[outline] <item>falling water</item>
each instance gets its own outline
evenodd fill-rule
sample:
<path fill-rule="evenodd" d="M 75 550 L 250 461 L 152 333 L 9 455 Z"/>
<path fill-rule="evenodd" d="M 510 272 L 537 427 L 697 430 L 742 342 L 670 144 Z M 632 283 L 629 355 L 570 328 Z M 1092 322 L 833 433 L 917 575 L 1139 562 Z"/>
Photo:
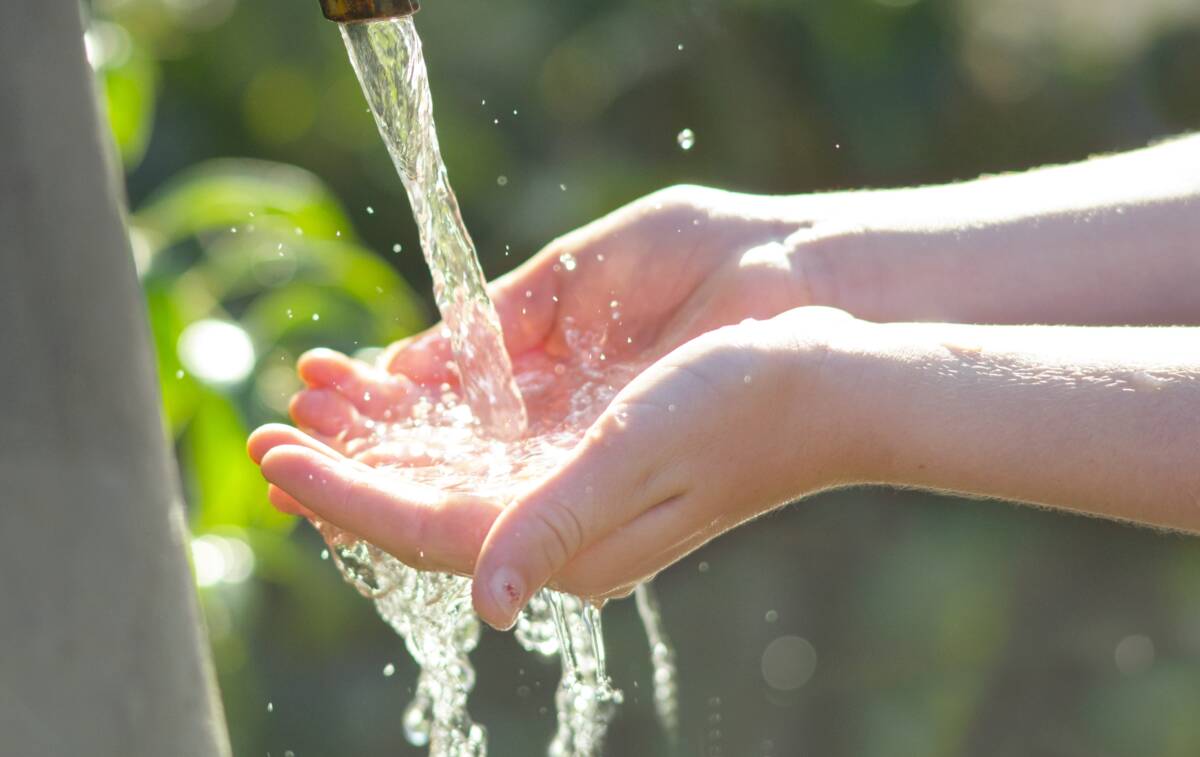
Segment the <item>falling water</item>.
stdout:
<path fill-rule="evenodd" d="M 505 438 L 515 438 L 525 432 L 525 410 L 513 377 L 498 318 L 486 290 L 486 283 L 471 239 L 466 229 L 442 159 L 432 114 L 432 102 L 420 40 L 411 17 L 403 19 L 341 25 L 344 40 L 380 131 L 407 192 L 420 235 L 422 248 L 432 275 L 436 302 L 449 333 L 467 402 L 484 427 Z"/>
<path fill-rule="evenodd" d="M 437 468 L 401 468 L 397 473 L 441 488 L 509 499 L 520 485 L 552 469 L 579 438 L 581 428 L 609 403 L 624 379 L 585 361 L 573 367 L 571 380 L 555 380 L 553 391 L 565 397 L 558 417 L 539 428 L 530 428 L 521 392 L 548 391 L 544 377 L 515 375 L 478 260 L 447 178 L 434 128 L 431 99 L 420 41 L 411 18 L 342 25 L 344 40 L 380 130 L 408 194 L 434 284 L 436 301 L 449 334 L 462 387 L 461 398 L 448 386 L 418 402 L 407 416 L 376 427 L 375 442 L 400 441 L 437 448 L 448 465 Z M 480 624 L 471 607 L 468 578 L 413 569 L 371 545 L 318 522 L 342 575 L 374 603 L 381 616 L 400 634 L 422 671 L 403 722 L 408 739 L 438 757 L 476 757 L 486 754 L 485 730 L 470 719 L 466 704 L 476 676 L 468 656 L 479 640 Z M 556 698 L 558 729 L 549 749 L 554 757 L 586 757 L 601 753 L 605 731 L 622 698 L 607 675 L 599 609 L 577 598 L 544 589 L 519 617 L 514 636 L 526 650 L 560 657 L 563 673 Z M 651 644 L 656 704 L 667 728 L 673 730 L 675 711 L 674 664 L 652 594 L 644 586 L 638 590 L 638 605 Z"/>

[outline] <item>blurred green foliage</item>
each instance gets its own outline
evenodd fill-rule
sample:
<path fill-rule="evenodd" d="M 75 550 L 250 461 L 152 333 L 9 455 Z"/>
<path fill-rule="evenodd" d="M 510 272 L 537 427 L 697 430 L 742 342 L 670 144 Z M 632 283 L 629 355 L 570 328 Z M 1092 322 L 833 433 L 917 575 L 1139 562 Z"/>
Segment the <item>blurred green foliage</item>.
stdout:
<path fill-rule="evenodd" d="M 298 353 L 319 344 L 350 352 L 386 344 L 429 322 L 428 279 L 403 195 L 333 28 L 310 0 L 91 0 L 87 42 L 129 185 L 133 241 L 153 328 L 165 404 L 199 548 L 196 568 L 237 755 L 419 755 L 402 741 L 400 714 L 414 671 L 398 641 L 322 559 L 319 539 L 266 506 L 263 483 L 243 451 L 249 428 L 285 416 Z M 947 181 L 1116 150 L 1200 126 L 1200 4 L 1186 0 L 765 0 L 571 3 L 544 0 L 430 0 L 417 19 L 425 43 L 441 140 L 451 175 L 489 274 L 505 272 L 553 237 L 653 189 L 685 181 L 774 194 Z M 682 668 L 683 738 L 674 753 L 709 755 L 1195 755 L 1200 748 L 1200 551 L 1194 543 L 1103 523 L 918 494 L 859 491 L 821 497 L 743 528 L 663 574 L 658 583 Z M 492 732 L 494 754 L 538 754 L 549 739 L 555 669 L 523 653 L 505 636 L 488 633 L 475 657 L 481 673 L 472 711 Z M 611 754 L 670 754 L 653 718 L 644 640 L 628 602 L 606 612 L 612 671 L 628 698 L 612 734 Z M 804 636 L 818 652 L 816 674 L 796 692 L 773 691 L 759 669 L 765 645 L 783 634 Z M 212 342 L 189 359 L 183 335 L 204 323 L 234 325 L 252 347 L 250 365 L 239 364 L 239 339 Z M 204 363 L 242 370 L 233 381 L 205 378 Z M 235 576 L 239 544 L 251 547 L 253 572 Z M 685 127 L 697 134 L 693 150 L 679 151 L 674 136 Z"/>

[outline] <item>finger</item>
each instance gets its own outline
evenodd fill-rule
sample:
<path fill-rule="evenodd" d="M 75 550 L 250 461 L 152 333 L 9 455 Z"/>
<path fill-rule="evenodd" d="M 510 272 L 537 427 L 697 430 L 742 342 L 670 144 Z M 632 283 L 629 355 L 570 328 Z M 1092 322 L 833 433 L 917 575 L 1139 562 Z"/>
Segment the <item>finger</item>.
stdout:
<path fill-rule="evenodd" d="M 262 468 L 265 477 L 323 520 L 370 541 L 409 565 L 422 569 L 448 571 L 466 575 L 472 571 L 480 547 L 499 510 L 499 505 L 488 500 L 462 495 L 446 495 L 432 488 L 408 483 L 399 478 L 331 459 L 305 447 L 275 447 L 263 457 Z"/>
<path fill-rule="evenodd" d="M 273 485 L 268 485 L 268 500 L 276 509 L 284 513 L 309 518 L 315 517 L 313 513 L 284 491 L 278 487 Z"/>
<path fill-rule="evenodd" d="M 559 280 L 553 267 L 560 254 L 556 245 L 552 245 L 525 264 L 489 285 L 489 294 L 499 317 L 506 348 L 510 355 L 520 355 L 541 344 L 550 332 L 557 318 Z M 444 324 L 438 324 L 424 332 L 394 345 L 386 350 L 379 363 L 387 372 L 403 374 L 418 383 L 431 384 L 457 381 L 457 376 L 449 365 L 454 360 L 453 349 Z"/>
<path fill-rule="evenodd" d="M 253 431 L 247 441 L 247 451 L 251 459 L 257 464 L 261 463 L 263 457 L 272 447 L 288 445 L 304 446 L 334 459 L 342 457 L 336 450 L 319 440 L 293 427 L 282 424 L 267 424 Z"/>
<path fill-rule="evenodd" d="M 391 374 L 402 375 L 414 382 L 425 385 L 437 385 L 443 383 L 456 383 L 458 378 L 451 366 L 454 358 L 449 336 L 443 332 L 443 326 L 439 324 L 424 332 L 389 346 L 380 358 L 378 365 Z"/>
<path fill-rule="evenodd" d="M 502 630 L 511 626 L 523 604 L 582 550 L 655 503 L 670 499 L 685 487 L 680 466 L 672 459 L 675 442 L 665 430 L 670 427 L 656 407 L 648 405 L 614 405 L 597 421 L 563 467 L 501 513 L 486 540 L 476 570 L 473 597 L 476 610 L 485 621 Z"/>
<path fill-rule="evenodd" d="M 317 349 L 304 353 L 297 363 L 297 370 L 302 380 L 310 387 L 335 390 L 350 402 L 363 415 L 378 420 L 389 419 L 398 412 L 402 412 L 412 395 L 413 383 L 403 375 L 392 375 L 335 351 L 326 349 Z"/>
<path fill-rule="evenodd" d="M 417 441 L 391 441 L 375 445 L 356 456 L 357 460 L 373 467 L 387 466 L 406 467 L 421 467 L 434 465 L 444 460 L 444 450 L 440 447 Z"/>
<path fill-rule="evenodd" d="M 488 289 L 500 320 L 506 347 L 510 355 L 518 356 L 542 344 L 556 323 L 559 306 L 559 286 L 561 279 L 554 269 L 559 257 L 556 245 L 552 245 L 516 270 L 494 282 Z"/>
<path fill-rule="evenodd" d="M 305 447 L 334 460 L 344 459 L 341 454 L 328 445 L 292 427 L 281 424 L 268 424 L 252 432 L 247 443 L 248 454 L 256 464 L 260 463 L 265 454 L 275 447 L 288 445 Z M 268 500 L 277 509 L 285 513 L 309 518 L 314 517 L 313 513 L 277 486 L 268 485 Z"/>
<path fill-rule="evenodd" d="M 354 406 L 337 392 L 331 389 L 309 389 L 297 393 L 292 399 L 289 405 L 289 411 L 293 420 L 297 425 L 323 435 L 340 439 L 355 438 L 368 435 L 371 430 L 366 426 L 366 421 Z"/>

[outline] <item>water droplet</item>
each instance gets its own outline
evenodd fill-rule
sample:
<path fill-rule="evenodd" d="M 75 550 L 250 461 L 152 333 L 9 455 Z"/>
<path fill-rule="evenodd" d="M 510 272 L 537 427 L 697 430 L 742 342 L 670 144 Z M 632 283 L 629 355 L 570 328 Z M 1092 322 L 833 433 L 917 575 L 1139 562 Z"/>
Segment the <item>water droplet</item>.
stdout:
<path fill-rule="evenodd" d="M 555 365 L 553 370 L 556 375 L 561 376 L 566 373 L 566 366 L 560 363 Z"/>
<path fill-rule="evenodd" d="M 532 290 L 526 290 L 525 293 L 525 297 L 530 300 L 533 296 L 533 294 Z"/>
<path fill-rule="evenodd" d="M 178 369 L 175 373 L 176 378 L 179 379 L 183 379 L 185 375 L 185 373 L 182 369 Z"/>
<path fill-rule="evenodd" d="M 748 374 L 743 376 L 743 383 L 748 385 L 748 384 L 752 383 L 752 377 Z"/>
<path fill-rule="evenodd" d="M 561 191 L 565 192 L 567 189 L 566 185 L 560 183 L 559 187 Z"/>
<path fill-rule="evenodd" d="M 238 233 L 238 231 L 237 227 L 231 227 L 230 232 L 234 234 Z"/>
<path fill-rule="evenodd" d="M 481 106 L 486 106 L 486 99 L 482 99 L 481 102 Z"/>
<path fill-rule="evenodd" d="M 338 230 L 336 231 L 335 232 L 335 237 L 340 238 L 342 234 L 343 233 L 339 230 Z"/>
<path fill-rule="evenodd" d="M 677 410 L 677 405 L 673 404 L 669 404 L 668 407 L 668 412 L 673 413 Z"/>
<path fill-rule="evenodd" d="M 293 314 L 293 310 L 289 307 L 286 312 L 287 318 L 289 319 L 293 319 L 294 315 Z"/>
<path fill-rule="evenodd" d="M 330 553 L 328 549 L 323 549 L 320 554 L 320 560 L 327 561 L 330 557 Z"/>
<path fill-rule="evenodd" d="M 393 253 L 400 253 L 403 249 L 401 243 L 397 243 L 393 245 L 392 249 Z"/>
<path fill-rule="evenodd" d="M 372 397 L 371 393 L 368 391 L 364 391 L 363 396 L 364 403 L 365 402 L 370 402 Z"/>
<path fill-rule="evenodd" d="M 695 143 L 695 133 L 689 128 L 684 128 L 677 136 L 677 141 L 681 149 L 685 151 L 691 150 Z"/>
<path fill-rule="evenodd" d="M 508 177 L 504 175 L 497 176 L 497 184 L 502 187 L 507 186 L 508 182 Z"/>
<path fill-rule="evenodd" d="M 297 226 L 298 227 L 295 227 L 294 231 L 297 236 L 302 236 L 304 232 L 302 228 Z"/>
<path fill-rule="evenodd" d="M 512 111 L 514 116 L 516 116 L 518 115 L 518 111 L 519 110 L 515 109 Z"/>
<path fill-rule="evenodd" d="M 320 317 L 319 313 L 313 313 L 312 318 L 313 321 L 319 321 Z"/>
<path fill-rule="evenodd" d="M 685 47 L 683 43 L 679 43 L 677 46 L 677 50 L 680 51 L 684 51 Z"/>
<path fill-rule="evenodd" d="M 559 256 L 559 261 L 567 271 L 574 271 L 577 266 L 576 258 L 570 253 L 564 253 Z"/>
<path fill-rule="evenodd" d="M 698 565 L 698 571 L 701 573 L 706 573 L 709 571 L 710 567 L 709 563 L 706 561 L 701 561 Z"/>
<path fill-rule="evenodd" d="M 274 711 L 274 709 L 273 702 L 268 702 L 266 706 L 266 709 L 268 713 L 270 713 Z"/>
<path fill-rule="evenodd" d="M 775 623 L 778 619 L 778 614 L 776 610 L 772 609 L 767 611 L 764 616 L 765 622 L 770 623 Z"/>
<path fill-rule="evenodd" d="M 366 206 L 366 211 L 369 215 L 373 215 L 375 212 L 374 208 L 371 206 Z"/>
<path fill-rule="evenodd" d="M 499 121 L 498 118 L 494 118 L 492 122 L 496 125 L 498 125 Z"/>
<path fill-rule="evenodd" d="M 384 677 L 392 677 L 395 672 L 395 665 L 392 663 L 387 663 L 384 667 L 382 672 Z"/>

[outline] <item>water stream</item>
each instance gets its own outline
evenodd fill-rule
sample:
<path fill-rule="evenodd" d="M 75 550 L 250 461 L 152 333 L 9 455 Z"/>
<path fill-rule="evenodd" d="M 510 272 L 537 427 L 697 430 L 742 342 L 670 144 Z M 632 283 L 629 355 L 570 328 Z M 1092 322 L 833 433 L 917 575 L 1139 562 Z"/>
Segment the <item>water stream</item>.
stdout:
<path fill-rule="evenodd" d="M 447 384 L 374 429 L 376 444 L 398 443 L 439 458 L 441 466 L 396 466 L 396 474 L 443 488 L 508 499 L 523 484 L 553 468 L 629 376 L 595 361 L 585 334 L 579 334 L 578 360 L 567 370 L 514 372 L 476 254 L 450 186 L 434 128 L 431 98 L 420 41 L 411 18 L 342 25 L 344 40 L 375 119 L 408 194 L 433 279 L 436 300 L 453 347 L 462 395 Z M 380 615 L 401 635 L 421 671 L 412 701 L 404 716 L 404 729 L 411 743 L 427 746 L 434 757 L 472 757 L 486 754 L 486 733 L 469 715 L 466 702 L 476 677 L 468 655 L 479 640 L 480 624 L 471 607 L 469 580 L 460 576 L 414 570 L 370 544 L 318 522 L 341 572 L 363 595 L 372 599 Z M 607 676 L 600 610 L 574 597 L 547 590 L 537 594 L 518 620 L 514 636 L 526 650 L 560 658 L 563 674 L 556 696 L 558 729 L 548 751 L 554 757 L 600 755 L 606 729 L 622 698 Z M 675 727 L 675 667 L 651 589 L 640 587 L 637 600 L 650 644 L 656 707 L 668 731 Z M 531 420 L 521 396 L 540 396 L 543 405 L 555 409 Z"/>

